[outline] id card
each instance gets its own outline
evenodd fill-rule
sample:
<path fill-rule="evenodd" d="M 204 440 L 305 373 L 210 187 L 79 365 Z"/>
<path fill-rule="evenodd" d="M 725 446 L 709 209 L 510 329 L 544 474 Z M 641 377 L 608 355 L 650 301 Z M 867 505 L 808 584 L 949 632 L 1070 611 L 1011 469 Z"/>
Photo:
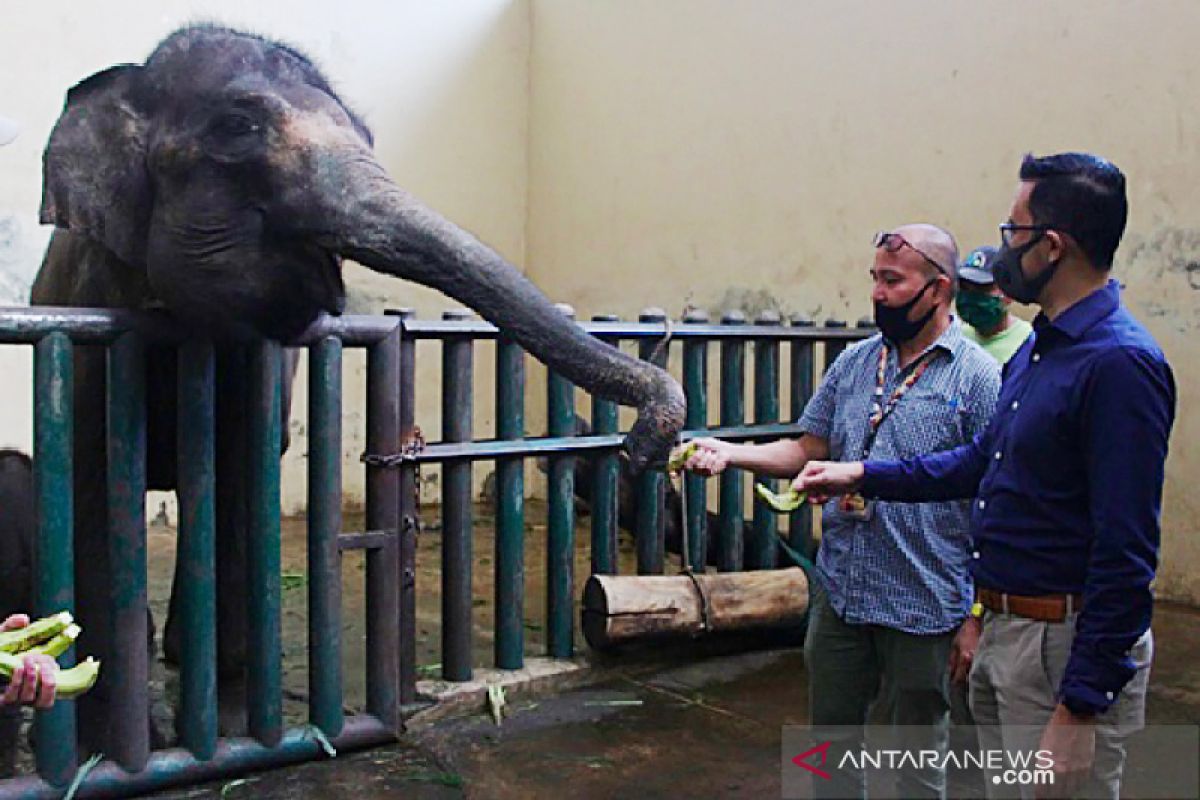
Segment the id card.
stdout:
<path fill-rule="evenodd" d="M 874 505 L 874 501 L 868 501 L 861 494 L 857 494 L 846 495 L 840 498 L 838 507 L 840 512 L 849 518 L 862 521 L 870 520 L 873 512 Z"/>

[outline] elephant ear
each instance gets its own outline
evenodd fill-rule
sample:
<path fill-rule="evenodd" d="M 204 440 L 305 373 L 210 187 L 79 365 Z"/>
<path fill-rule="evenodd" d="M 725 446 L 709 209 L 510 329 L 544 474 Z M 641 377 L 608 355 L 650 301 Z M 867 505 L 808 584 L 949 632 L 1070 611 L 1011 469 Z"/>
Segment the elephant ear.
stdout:
<path fill-rule="evenodd" d="M 147 228 L 151 206 L 151 188 L 146 162 L 147 119 L 133 101 L 142 66 L 119 64 L 86 79 L 69 90 L 64 110 L 52 132 L 43 159 L 43 195 L 40 216 L 42 223 L 55 225 L 100 242 L 125 263 L 144 264 Z"/>

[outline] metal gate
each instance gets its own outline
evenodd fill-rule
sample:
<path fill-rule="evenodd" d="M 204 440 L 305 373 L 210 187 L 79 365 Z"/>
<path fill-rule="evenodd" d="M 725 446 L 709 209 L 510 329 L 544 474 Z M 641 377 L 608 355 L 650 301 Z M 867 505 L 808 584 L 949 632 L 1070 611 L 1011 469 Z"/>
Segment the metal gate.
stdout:
<path fill-rule="evenodd" d="M 593 434 L 575 434 L 575 388 L 559 375 L 548 375 L 548 437 L 524 438 L 525 353 L 490 325 L 450 311 L 440 320 L 418 320 L 407 310 L 376 317 L 322 317 L 288 347 L 307 347 L 309 355 L 308 545 L 309 725 L 283 727 L 280 638 L 280 396 L 282 346 L 263 340 L 250 345 L 249 533 L 247 737 L 218 738 L 216 700 L 214 348 L 156 314 L 116 310 L 22 308 L 0 310 L 0 344 L 29 343 L 35 351 L 35 474 L 39 562 L 34 614 L 73 609 L 72 351 L 75 344 L 107 347 L 109 521 L 116 648 L 102 672 L 113 698 L 113 734 L 103 761 L 88 771 L 78 796 L 122 796 L 314 758 L 329 748 L 352 749 L 393 741 L 402 726 L 402 709 L 417 699 L 415 558 L 419 518 L 416 471 L 425 463 L 442 465 L 442 675 L 450 681 L 471 679 L 472 461 L 496 461 L 495 667 L 515 670 L 523 665 L 525 495 L 523 458 L 548 457 L 547 652 L 568 659 L 574 650 L 574 459 L 595 459 L 590 547 L 592 572 L 616 572 L 618 452 L 622 441 L 615 404 L 593 397 Z M 680 341 L 688 410 L 686 438 L 702 434 L 747 441 L 798 434 L 798 426 L 780 422 L 780 345 L 788 345 L 790 419 L 796 419 L 813 390 L 819 344 L 825 365 L 866 330 L 831 321 L 822 326 L 766 313 L 750 323 L 737 311 L 715 324 L 698 312 L 673 325 L 660 311 L 648 310 L 633 324 L 605 314 L 583 327 L 614 346 L 634 341 L 641 357 L 666 365 L 670 343 Z M 185 637 L 180 671 L 179 747 L 153 752 L 149 748 L 146 630 L 146 434 L 144 348 L 149 344 L 178 346 L 179 514 L 177 577 L 181 575 Z M 773 568 L 777 517 L 757 501 L 748 533 L 742 532 L 744 476 L 734 469 L 720 477 L 717 530 L 707 532 L 703 480 L 688 476 L 687 509 L 692 564 L 704 564 L 708 536 L 717 536 L 720 570 Z M 366 531 L 342 532 L 342 352 L 347 346 L 367 349 Z M 365 713 L 343 715 L 340 551 L 366 550 L 367 637 Z M 36 715 L 38 775 L 0 782 L 0 797 L 59 797 L 78 771 L 74 702 L 66 701 Z M 638 480 L 636 515 L 637 570 L 645 575 L 664 571 L 664 474 L 647 471 Z M 441 343 L 442 441 L 424 446 L 415 427 L 417 343 Z M 496 439 L 473 438 L 471 381 L 474 341 L 496 339 Z M 709 344 L 719 347 L 720 424 L 708 428 Z M 810 513 L 793 512 L 787 533 L 793 547 L 812 552 Z M 746 351 L 753 350 L 753 421 L 745 420 Z M 73 649 L 60 660 L 66 667 L 75 662 Z"/>

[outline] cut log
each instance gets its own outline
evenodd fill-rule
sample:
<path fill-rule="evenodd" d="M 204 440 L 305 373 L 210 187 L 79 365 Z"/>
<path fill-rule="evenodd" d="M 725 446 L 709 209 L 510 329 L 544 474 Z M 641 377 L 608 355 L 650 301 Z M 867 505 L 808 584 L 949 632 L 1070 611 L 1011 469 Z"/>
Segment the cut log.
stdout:
<path fill-rule="evenodd" d="M 706 633 L 801 625 L 808 606 L 808 583 L 803 569 L 794 568 L 730 573 L 663 576 L 623 576 L 593 575 L 586 582 L 583 597 L 582 625 L 585 638 L 591 647 L 599 649 L 638 639 L 678 636 L 698 636 Z"/>

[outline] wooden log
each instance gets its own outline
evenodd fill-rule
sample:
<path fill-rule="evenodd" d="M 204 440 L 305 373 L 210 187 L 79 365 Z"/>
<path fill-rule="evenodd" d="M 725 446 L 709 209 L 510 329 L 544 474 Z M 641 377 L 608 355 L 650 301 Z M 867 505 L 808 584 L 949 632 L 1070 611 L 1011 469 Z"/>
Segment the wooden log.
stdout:
<path fill-rule="evenodd" d="M 809 595 L 807 577 L 799 567 L 783 569 L 726 573 L 666 576 L 625 576 L 593 575 L 587 580 L 583 596 L 582 627 L 588 645 L 598 649 L 638 639 L 677 636 L 698 636 L 704 633 L 799 625 L 808 607 Z"/>

